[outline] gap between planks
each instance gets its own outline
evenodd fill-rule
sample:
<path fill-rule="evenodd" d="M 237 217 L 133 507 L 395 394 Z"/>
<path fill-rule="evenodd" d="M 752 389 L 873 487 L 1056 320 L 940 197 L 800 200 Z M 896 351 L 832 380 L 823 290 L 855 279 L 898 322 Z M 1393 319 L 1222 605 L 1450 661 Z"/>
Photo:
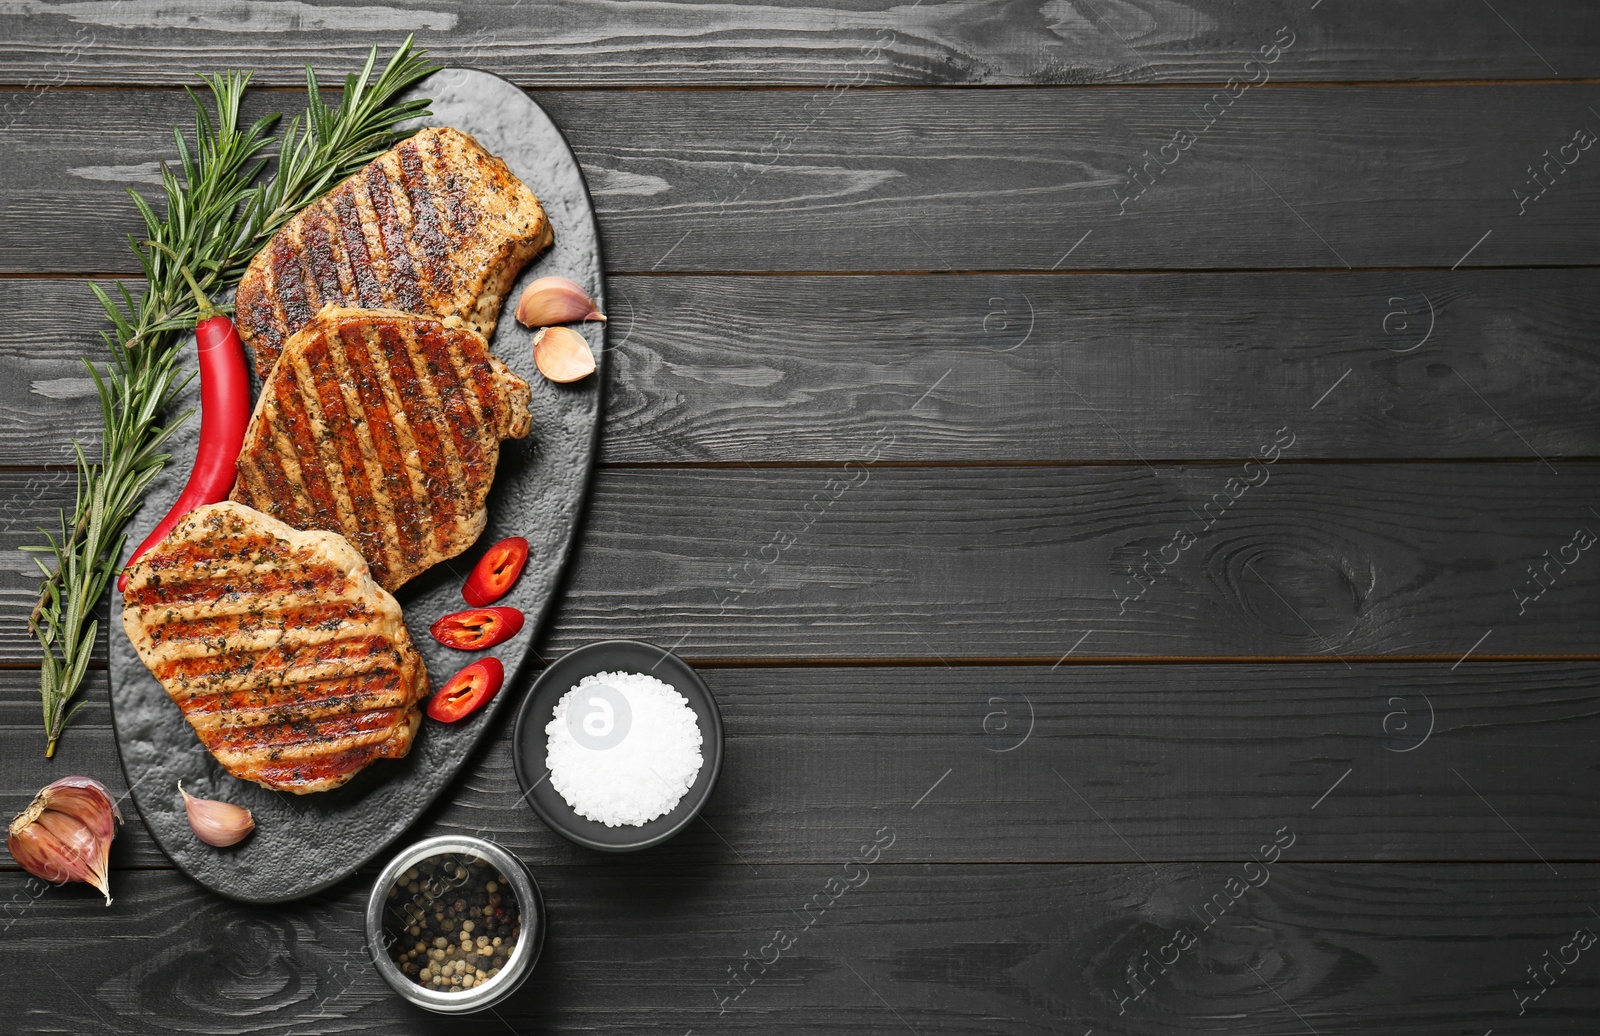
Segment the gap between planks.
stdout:
<path fill-rule="evenodd" d="M 1368 866 L 1465 867 L 1488 866 L 1542 866 L 1537 860 L 1507 857 L 1456 859 L 1382 857 L 1355 859 L 1301 859 L 1283 862 L 1288 866 L 1322 866 L 1348 869 Z M 874 867 L 920 869 L 931 866 L 955 868 L 1110 868 L 1115 867 L 1142 868 L 1149 865 L 1147 861 L 1114 859 L 1089 861 L 1035 860 L 962 860 L 920 859 L 914 862 L 874 864 Z M 708 860 L 679 862 L 671 865 L 679 869 L 724 870 L 733 871 L 746 869 L 745 863 Z M 173 864 L 146 863 L 111 866 L 112 873 L 151 872 L 180 872 Z M 1230 865 L 1228 860 L 1161 858 L 1160 865 L 1224 868 Z M 828 869 L 838 865 L 804 860 L 768 860 L 763 861 L 765 866 Z M 539 871 L 593 869 L 593 861 L 538 864 Z M 1577 866 L 1600 864 L 1600 857 L 1558 857 L 1550 857 L 1550 863 Z M 377 876 L 376 868 L 362 868 L 345 880 L 368 880 Z M 0 863 L 0 874 L 22 874 L 24 869 L 11 862 Z M 283 903 L 240 904 L 250 908 L 272 908 L 287 905 Z M 338 893 L 337 884 L 305 898 Z"/>
<path fill-rule="evenodd" d="M 602 275 L 607 278 L 753 278 L 974 277 L 1002 277 L 1169 276 L 1263 275 L 1390 274 L 1457 272 L 1456 266 L 1439 265 L 1419 266 L 1343 266 L 1127 268 L 1115 267 L 1046 269 L 1034 268 L 847 269 L 791 270 L 605 270 Z M 0 281 L 110 281 L 140 279 L 140 272 L 68 271 L 0 271 Z M 1465 267 L 1463 272 L 1580 270 L 1600 268 L 1600 263 L 1546 263 L 1542 264 L 1476 264 Z"/>
<path fill-rule="evenodd" d="M 1109 81 L 1086 83 L 986 83 L 864 84 L 848 88 L 853 92 L 984 91 L 1089 90 L 1198 90 L 1223 88 L 1227 80 L 1196 80 L 1155 82 Z M 1473 88 L 1600 84 L 1600 77 L 1551 77 L 1539 78 L 1390 80 L 1281 80 L 1252 85 L 1252 89 L 1317 88 Z M 754 84 L 566 84 L 524 85 L 504 76 L 528 94 L 588 92 L 642 93 L 767 92 L 773 93 L 820 92 L 826 85 L 788 83 Z M 185 83 L 128 82 L 51 85 L 51 91 L 87 93 L 106 92 L 175 92 L 185 89 Z M 304 85 L 262 84 L 250 86 L 253 92 L 304 95 Z M 0 83 L 0 91 L 16 92 L 36 88 L 36 84 Z M 321 86 L 319 93 L 337 98 L 343 87 Z M 445 63 L 442 68 L 466 67 Z M 333 74 L 323 69 L 318 76 Z"/>
<path fill-rule="evenodd" d="M 868 460 L 863 456 L 842 456 L 813 460 L 639 461 L 596 461 L 596 471 L 787 471 L 827 471 L 848 463 L 869 463 L 876 469 L 887 469 L 1092 468 L 1190 467 L 1229 468 L 1259 459 L 1253 456 L 1226 458 L 1055 459 L 996 460 L 992 459 Z M 1508 456 L 1482 457 L 1280 458 L 1275 464 L 1294 467 L 1392 465 L 1543 465 L 1548 460 L 1576 464 L 1600 463 L 1600 456 L 1547 454 L 1545 458 Z M 72 474 L 78 469 L 72 464 L 14 465 L 0 465 L 0 473 L 45 474 Z"/>
<path fill-rule="evenodd" d="M 1532 654 L 1470 653 L 1469 658 L 1453 654 L 1345 654 L 1336 658 L 1325 655 L 1260 656 L 1248 655 L 1160 656 L 1118 655 L 1075 655 L 1064 659 L 1053 656 L 943 656 L 719 657 L 703 658 L 686 656 L 683 661 L 698 669 L 732 669 L 971 668 L 1016 668 L 1072 666 L 1144 666 L 1353 665 L 1428 664 L 1479 665 L 1498 663 L 1581 663 L 1600 662 L 1600 653 Z M 0 662 L 0 671 L 32 672 L 41 669 L 39 663 L 22 661 Z M 108 662 L 97 660 L 88 665 L 89 672 L 108 671 Z M 541 658 L 542 666 L 552 660 Z"/>

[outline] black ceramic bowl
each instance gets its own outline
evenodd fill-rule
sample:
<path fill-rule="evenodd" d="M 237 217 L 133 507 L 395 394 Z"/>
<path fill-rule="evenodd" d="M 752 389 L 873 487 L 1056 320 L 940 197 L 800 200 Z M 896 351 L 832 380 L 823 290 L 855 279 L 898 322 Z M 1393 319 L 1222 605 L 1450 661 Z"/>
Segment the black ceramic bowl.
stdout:
<path fill-rule="evenodd" d="M 710 795 L 719 776 L 723 757 L 723 733 L 718 709 L 713 696 L 695 671 L 670 651 L 638 641 L 614 640 L 595 643 L 575 650 L 555 661 L 542 673 L 522 703 L 513 728 L 513 754 L 518 781 L 533 809 L 551 829 L 574 843 L 599 851 L 628 852 L 659 845 L 675 836 L 693 821 Z M 667 684 L 684 697 L 695 714 L 703 740 L 700 749 L 703 761 L 695 781 L 670 813 L 639 826 L 610 827 L 578 815 L 550 784 L 545 765 L 547 736 L 545 730 L 560 699 L 582 679 L 605 671 L 648 674 Z"/>

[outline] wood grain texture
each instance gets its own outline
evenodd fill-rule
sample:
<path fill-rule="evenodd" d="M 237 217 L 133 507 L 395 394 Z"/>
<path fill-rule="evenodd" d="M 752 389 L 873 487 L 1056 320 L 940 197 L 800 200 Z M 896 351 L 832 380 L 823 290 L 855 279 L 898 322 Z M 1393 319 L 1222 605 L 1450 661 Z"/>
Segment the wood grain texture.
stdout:
<path fill-rule="evenodd" d="M 1100 0 L 1096 3 L 891 3 L 858 0 L 826 6 L 789 2 L 746 7 L 697 3 L 642 5 L 579 0 L 535 7 L 512 0 L 470 4 L 457 0 L 361 6 L 321 0 L 286 9 L 257 5 L 191 10 L 154 5 L 11 7 L 0 14 L 8 84 L 177 83 L 188 68 L 249 67 L 266 82 L 299 84 L 304 63 L 341 73 L 354 69 L 372 41 L 394 46 L 411 31 L 438 61 L 484 68 L 528 85 L 849 84 L 1022 84 L 1226 81 L 1281 25 L 1292 25 L 1303 41 L 1290 76 L 1306 80 L 1576 77 L 1600 73 L 1592 45 L 1600 29 L 1592 7 L 1575 0 L 1540 4 L 1501 0 L 1504 22 L 1483 6 L 1436 0 L 1401 5 L 1365 0 L 1316 7 L 1285 0 L 1239 6 L 1216 0 Z"/>
<path fill-rule="evenodd" d="M 1352 274 L 1303 273 L 1107 275 L 1088 279 L 1009 275 L 878 277 L 610 277 L 611 337 L 602 461 L 615 464 L 848 460 L 859 457 L 886 423 L 906 430 L 894 458 L 911 461 L 1069 461 L 1244 458 L 1279 425 L 1277 415 L 1299 409 L 1305 459 L 1529 457 L 1529 448 L 1507 424 L 1547 457 L 1600 455 L 1600 384 L 1596 384 L 1600 320 L 1584 300 L 1600 294 L 1600 270 L 1564 269 Z M 0 280 L 0 464 L 71 463 L 71 440 L 94 441 L 99 429 L 99 408 L 80 356 L 99 354 L 98 316 L 81 281 Z M 508 323 L 502 329 L 501 351 L 527 349 L 528 333 Z M 1314 409 L 1306 409 L 1341 377 L 1337 390 Z"/>
<path fill-rule="evenodd" d="M 1571 863 L 1556 876 L 1536 865 L 1315 865 L 1294 858 L 1316 818 L 1283 817 L 1248 840 L 1298 839 L 1206 928 L 1193 912 L 1243 883 L 1241 865 L 908 866 L 898 857 L 923 838 L 927 821 L 902 813 L 884 824 L 829 832 L 838 863 L 806 867 L 683 866 L 633 859 L 537 869 L 550 923 L 542 960 L 526 985 L 489 1016 L 431 1017 L 401 1003 L 373 972 L 360 936 L 365 889 L 358 878 L 323 896 L 281 909 L 249 910 L 203 895 L 171 871 L 117 872 L 113 906 L 80 889 L 37 891 L 17 874 L 0 874 L 0 896 L 12 904 L 0 958 L 13 970 L 47 977 L 7 985 L 9 1031 L 22 1035 L 69 1032 L 480 1033 L 503 1026 L 517 1032 L 770 1032 L 779 1026 L 812 1033 L 948 1033 L 1289 1034 L 1427 1034 L 1496 1031 L 1589 1034 L 1600 1003 L 1595 949 L 1580 955 L 1520 1017 L 1513 989 L 1538 990 L 1526 972 L 1597 923 L 1589 910 L 1600 867 Z M 893 836 L 875 865 L 848 867 L 861 845 Z M 1172 963 L 1131 985 L 1127 974 L 1163 952 Z M 1171 957 L 1178 927 L 1193 939 L 1188 951 Z M 774 958 L 779 931 L 790 938 L 788 951 Z"/>
<path fill-rule="evenodd" d="M 1090 656 L 1321 656 L 1433 653 L 1455 659 L 1496 626 L 1491 653 L 1576 653 L 1594 650 L 1589 620 L 1600 593 L 1600 566 L 1577 561 L 1539 601 L 1519 607 L 1516 590 L 1539 591 L 1525 567 L 1600 522 L 1591 511 L 1600 466 L 1564 462 L 1559 470 L 1530 464 L 1193 466 L 1055 469 L 934 468 L 610 472 L 600 477 L 569 593 L 547 643 L 552 652 L 618 633 L 672 646 L 691 657 L 1029 656 L 1055 660 L 1089 630 L 1097 631 L 1080 649 Z M 1267 479 L 1257 490 L 1239 489 L 1248 478 Z M 1291 437 L 1297 414 L 1282 417 Z"/>
<path fill-rule="evenodd" d="M 1530 572 L 1600 522 L 1596 456 L 1594 315 L 1600 150 L 1551 159 L 1580 130 L 1600 134 L 1591 78 L 1600 75 L 1600 10 L 1589 3 L 1151 0 L 795 5 L 300 2 L 200 7 L 127 1 L 0 5 L 0 145 L 0 465 L 60 464 L 97 422 L 79 354 L 96 352 L 97 312 L 80 284 L 36 275 L 128 272 L 129 185 L 151 194 L 190 68 L 259 67 L 261 83 L 298 84 L 302 62 L 348 72 L 368 46 L 416 31 L 438 58 L 511 75 L 536 95 L 572 140 L 598 207 L 609 260 L 614 365 L 602 472 L 546 655 L 611 635 L 656 640 L 703 664 L 728 725 L 728 768 L 701 824 L 645 857 L 602 861 L 561 842 L 518 802 L 507 738 L 490 738 L 445 801 L 406 836 L 472 831 L 499 839 L 536 867 L 554 926 L 534 980 L 492 1017 L 437 1019 L 403 1006 L 371 972 L 360 934 L 365 875 L 293 907 L 248 910 L 207 895 L 170 869 L 134 815 L 115 845 L 112 907 L 82 888 L 47 889 L 0 865 L 0 1028 L 21 1033 L 729 1032 L 1099 1034 L 1585 1033 L 1600 1014 L 1600 953 L 1532 979 L 1584 927 L 1594 930 L 1597 662 L 1496 657 L 1593 654 L 1600 567 L 1592 556 Z M 91 773 L 124 792 L 99 671 L 55 762 L 40 758 L 33 647 L 22 632 L 36 571 L 15 549 L 71 500 L 67 473 L 0 470 L 1 810 L 61 773 Z M 1286 24 L 1295 45 L 1144 189 L 1129 177 L 1199 111 Z M 894 845 L 817 920 L 866 842 L 892 829 Z M 1289 832 L 1294 840 L 1259 889 L 1244 861 Z M 799 935 L 776 965 L 742 971 L 779 929 Z M 1242 465 L 1282 429 L 1294 442 L 1270 469 Z M 1152 964 L 1182 926 L 1198 937 L 1170 968 Z M 297 107 L 283 91 L 255 97 L 251 112 Z M 1137 664 L 1178 655 L 1259 662 Z M 1531 201 L 1530 174 L 1549 160 L 1549 186 Z"/>
<path fill-rule="evenodd" d="M 977 468 L 874 467 L 863 463 L 808 469 L 612 469 L 598 474 L 566 592 L 541 649 L 547 656 L 612 636 L 672 645 L 687 658 L 1033 657 L 1053 661 L 1092 629 L 1079 653 L 1092 657 L 1222 656 L 1323 658 L 1401 654 L 1458 658 L 1490 631 L 1489 655 L 1593 653 L 1592 615 L 1600 600 L 1600 568 L 1592 550 L 1573 543 L 1578 529 L 1600 530 L 1592 502 L 1600 496 L 1600 466 L 1592 462 L 1353 465 L 1279 463 L 1272 465 Z M 36 582 L 16 547 L 71 498 L 70 474 L 0 472 L 0 499 L 14 500 L 13 526 L 0 532 L 0 661 L 29 662 L 38 656 L 23 627 Z M 1292 437 L 1297 415 L 1281 417 Z"/>
<path fill-rule="evenodd" d="M 1145 175 L 1154 183 L 1135 200 L 1131 170 L 1187 128 L 1200 128 L 1213 88 L 1082 90 L 891 90 L 848 93 L 821 112 L 806 91 L 642 91 L 554 91 L 537 97 L 571 140 L 596 198 L 609 272 L 968 270 L 1423 267 L 1589 264 L 1600 239 L 1600 152 L 1572 147 L 1570 168 L 1554 157 L 1581 129 L 1600 136 L 1588 86 L 1564 85 L 1317 88 L 1268 86 L 1235 99 L 1191 145 Z M 123 185 L 153 192 L 154 162 L 173 157 L 169 126 L 190 120 L 188 99 L 174 91 L 58 91 L 42 94 L 0 136 L 14 158 L 3 192 L 9 231 L 0 241 L 0 272 L 130 271 L 125 235 L 139 227 Z M 1548 161 L 1553 187 L 1524 207 L 1512 193 L 1527 185 L 1530 163 Z M 253 110 L 296 108 L 294 94 L 258 97 Z"/>
<path fill-rule="evenodd" d="M 911 808 L 926 827 L 898 858 L 906 863 L 1232 861 L 1255 833 L 1309 812 L 1317 821 L 1302 832 L 1297 858 L 1331 860 L 1571 860 L 1593 856 L 1599 779 L 1589 749 L 1600 737 L 1600 666 L 1593 664 L 1358 665 L 1350 671 L 1335 663 L 1293 669 L 1272 665 L 718 669 L 703 672 L 722 709 L 728 751 L 723 776 L 701 822 L 650 856 L 684 865 L 829 863 L 838 855 L 830 833 L 843 828 L 871 828 Z M 19 813 L 37 789 L 65 772 L 94 775 L 119 795 L 126 790 L 109 723 L 104 673 L 90 674 L 87 704 L 51 762 L 41 757 L 35 673 L 0 670 L 0 726 L 10 750 L 0 756 L 0 816 Z M 514 776 L 509 714 L 462 773 L 447 802 L 427 812 L 407 837 L 466 834 L 492 838 L 536 866 L 582 864 L 592 856 L 551 833 L 524 802 Z M 128 823 L 114 844 L 116 867 L 168 865 L 126 799 Z"/>

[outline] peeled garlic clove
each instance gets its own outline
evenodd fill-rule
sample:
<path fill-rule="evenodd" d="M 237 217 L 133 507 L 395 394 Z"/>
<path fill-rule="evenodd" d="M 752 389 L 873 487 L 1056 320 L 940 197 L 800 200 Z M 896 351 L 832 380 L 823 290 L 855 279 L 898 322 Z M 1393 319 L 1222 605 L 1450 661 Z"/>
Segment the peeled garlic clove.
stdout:
<path fill-rule="evenodd" d="M 179 788 L 184 800 L 186 812 L 192 829 L 200 840 L 213 847 L 226 847 L 236 844 L 248 835 L 255 827 L 252 815 L 249 810 L 226 802 L 195 797 L 182 788 L 180 781 Z"/>
<path fill-rule="evenodd" d="M 533 338 L 533 349 L 535 364 L 544 377 L 555 383 L 571 383 L 592 374 L 596 368 L 594 356 L 583 336 L 570 328 L 557 326 L 542 328 Z"/>
<path fill-rule="evenodd" d="M 108 885 L 108 856 L 116 825 L 122 819 L 116 804 L 103 784 L 91 778 L 73 775 L 54 782 L 40 791 L 27 808 L 11 821 L 8 831 L 8 847 L 14 860 L 32 875 L 52 882 L 83 881 L 105 894 L 107 906 L 111 903 Z"/>
<path fill-rule="evenodd" d="M 593 301 L 580 285 L 566 278 L 546 275 L 529 284 L 520 297 L 515 314 L 517 320 L 528 327 L 542 327 L 576 321 L 594 320 L 603 322 L 607 319 L 595 307 Z"/>

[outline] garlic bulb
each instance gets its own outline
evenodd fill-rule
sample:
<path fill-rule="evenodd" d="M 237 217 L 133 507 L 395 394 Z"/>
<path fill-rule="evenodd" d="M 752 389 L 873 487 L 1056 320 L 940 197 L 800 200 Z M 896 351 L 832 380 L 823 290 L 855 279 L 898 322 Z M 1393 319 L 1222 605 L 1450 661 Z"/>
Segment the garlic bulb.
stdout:
<path fill-rule="evenodd" d="M 190 826 L 200 840 L 213 847 L 226 847 L 236 844 L 248 835 L 255 826 L 250 810 L 222 801 L 197 798 L 183 789 L 180 781 L 179 790 L 183 797 Z"/>
<path fill-rule="evenodd" d="M 116 824 L 122 820 L 118 807 L 103 784 L 89 777 L 71 776 L 56 781 L 40 790 L 28 807 L 10 822 L 7 845 L 14 860 L 31 874 L 51 882 L 83 881 L 102 891 L 109 906 L 108 859 Z"/>
<path fill-rule="evenodd" d="M 533 338 L 534 361 L 539 370 L 550 382 L 569 383 L 582 379 L 595 371 L 596 367 L 594 356 L 587 342 L 581 334 L 568 327 L 544 327 Z"/>
<path fill-rule="evenodd" d="M 545 276 L 531 282 L 520 297 L 515 314 L 517 320 L 528 327 L 542 327 L 576 321 L 605 321 L 606 317 L 596 309 L 592 300 L 580 285 L 569 279 L 556 276 Z"/>

